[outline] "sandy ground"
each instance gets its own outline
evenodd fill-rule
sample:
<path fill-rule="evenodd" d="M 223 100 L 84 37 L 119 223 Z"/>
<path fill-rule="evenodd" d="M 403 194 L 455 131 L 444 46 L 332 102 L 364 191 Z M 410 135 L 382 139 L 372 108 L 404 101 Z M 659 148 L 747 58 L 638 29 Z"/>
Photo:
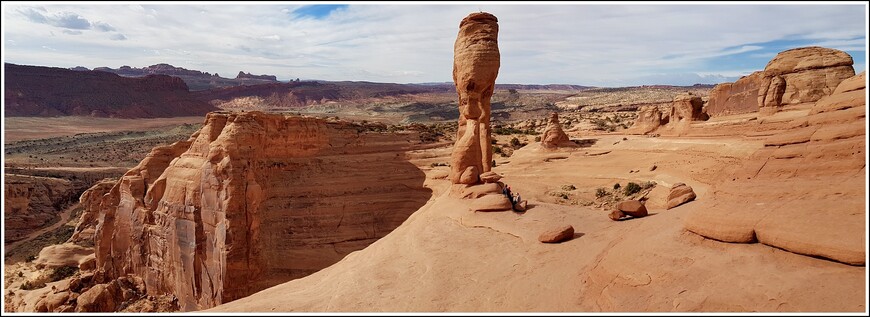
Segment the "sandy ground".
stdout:
<path fill-rule="evenodd" d="M 144 119 L 126 119 L 66 116 L 68 117 L 4 117 L 4 144 L 23 140 L 38 139 L 71 135 L 82 133 L 110 132 L 121 131 L 142 131 L 187 123 L 192 124 L 203 122 L 203 117 L 199 116 L 191 117 L 160 118 Z"/>
<path fill-rule="evenodd" d="M 530 201 L 528 212 L 473 213 L 468 208 L 469 201 L 448 196 L 447 167 L 429 167 L 430 162 L 449 161 L 449 148 L 419 154 L 415 161 L 427 174 L 426 185 L 434 190 L 432 199 L 390 234 L 361 251 L 353 252 L 336 264 L 304 278 L 294 280 L 214 308 L 210 312 L 594 312 L 702 311 L 772 312 L 789 311 L 812 312 L 857 312 L 866 310 L 866 268 L 793 253 L 761 244 L 725 243 L 705 238 L 684 229 L 683 218 L 704 200 L 715 199 L 711 190 L 714 178 L 726 168 L 742 162 L 764 146 L 761 137 L 714 131 L 689 137 L 653 137 L 611 134 L 603 135 L 571 135 L 572 139 L 593 139 L 593 146 L 555 151 L 542 150 L 536 142 L 516 151 L 510 158 L 499 158 L 494 171 L 504 176 L 502 180 Z M 549 193 L 571 183 L 581 195 L 592 195 L 596 188 L 629 181 L 640 182 L 654 181 L 659 185 L 649 194 L 649 217 L 613 222 L 607 216 L 608 210 L 561 204 Z M 697 200 L 669 210 L 663 210 L 668 188 L 678 181 L 690 185 L 698 196 Z M 575 227 L 574 239 L 558 244 L 542 244 L 536 240 L 541 232 L 564 223 Z M 751 118 L 735 117 L 704 123 L 714 127 L 752 122 Z"/>

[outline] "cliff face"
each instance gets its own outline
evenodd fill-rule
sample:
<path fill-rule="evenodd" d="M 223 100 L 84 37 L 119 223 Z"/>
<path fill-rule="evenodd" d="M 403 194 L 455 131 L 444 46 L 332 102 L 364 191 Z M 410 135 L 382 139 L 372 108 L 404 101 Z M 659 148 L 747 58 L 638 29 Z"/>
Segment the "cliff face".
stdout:
<path fill-rule="evenodd" d="M 207 103 L 193 98 L 189 92 L 188 87 L 181 79 L 164 75 L 153 75 L 142 78 L 128 78 L 100 71 L 77 71 L 59 68 L 17 65 L 5 63 L 4 101 L 5 115 L 10 116 L 82 116 L 140 118 L 166 117 L 201 115 L 216 109 Z"/>
<path fill-rule="evenodd" d="M 75 194 L 73 184 L 69 181 L 63 179 L 10 174 L 6 174 L 4 186 L 4 222 L 5 234 L 4 241 L 8 243 L 20 240 L 37 229 L 50 225 L 58 220 L 58 216 L 64 208 L 73 202 Z"/>
<path fill-rule="evenodd" d="M 432 192 L 422 187 L 425 174 L 404 159 L 403 152 L 415 147 L 417 134 L 390 135 L 364 132 L 363 128 L 347 123 L 256 112 L 240 113 L 210 113 L 204 127 L 187 141 L 155 149 L 136 167 L 127 172 L 103 200 L 96 231 L 97 280 L 101 283 L 129 274 L 143 277 L 148 294 L 176 294 L 181 310 L 202 309 L 233 300 L 274 285 L 312 273 L 337 261 L 350 252 L 361 249 L 391 231 L 428 200 Z"/>

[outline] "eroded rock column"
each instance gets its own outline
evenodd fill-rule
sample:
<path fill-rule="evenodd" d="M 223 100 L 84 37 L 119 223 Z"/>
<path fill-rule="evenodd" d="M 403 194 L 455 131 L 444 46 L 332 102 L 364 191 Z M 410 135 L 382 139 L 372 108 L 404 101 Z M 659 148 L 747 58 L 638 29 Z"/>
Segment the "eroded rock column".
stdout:
<path fill-rule="evenodd" d="M 480 12 L 470 14 L 461 21 L 460 28 L 454 47 L 454 57 L 453 78 L 459 98 L 459 108 L 460 114 L 456 141 L 451 157 L 451 181 L 455 184 L 476 184 L 480 182 L 480 174 L 491 170 L 492 153 L 490 120 L 491 100 L 500 64 L 500 56 L 497 44 L 498 26 L 496 17 L 492 14 Z"/>

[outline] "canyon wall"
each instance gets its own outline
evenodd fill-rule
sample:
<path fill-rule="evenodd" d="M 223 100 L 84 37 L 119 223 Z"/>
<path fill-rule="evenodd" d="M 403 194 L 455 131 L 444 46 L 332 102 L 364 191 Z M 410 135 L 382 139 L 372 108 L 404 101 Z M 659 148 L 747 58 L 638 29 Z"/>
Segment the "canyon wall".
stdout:
<path fill-rule="evenodd" d="M 429 199 L 431 191 L 423 187 L 424 173 L 405 160 L 404 152 L 421 146 L 417 133 L 392 134 L 367 132 L 365 127 L 345 122 L 333 122 L 312 118 L 248 112 L 244 113 L 209 113 L 202 129 L 188 140 L 155 149 L 136 167 L 127 172 L 102 200 L 96 231 L 97 283 L 104 283 L 128 275 L 142 277 L 149 295 L 174 294 L 181 309 L 187 311 L 206 308 L 237 299 L 274 285 L 307 275 L 338 261 L 346 254 L 363 248 L 394 229 Z"/>

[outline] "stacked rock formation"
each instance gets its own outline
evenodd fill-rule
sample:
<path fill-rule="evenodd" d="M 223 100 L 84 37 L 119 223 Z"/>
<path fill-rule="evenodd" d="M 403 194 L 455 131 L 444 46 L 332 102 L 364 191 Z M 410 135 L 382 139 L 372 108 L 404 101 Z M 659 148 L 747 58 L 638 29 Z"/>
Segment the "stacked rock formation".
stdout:
<path fill-rule="evenodd" d="M 565 147 L 574 145 L 562 128 L 558 117 L 558 113 L 552 112 L 550 116 L 546 127 L 542 135 L 541 140 L 542 145 L 547 148 Z"/>
<path fill-rule="evenodd" d="M 453 79 L 459 98 L 459 110 L 460 114 L 456 140 L 451 157 L 451 181 L 455 184 L 476 184 L 480 182 L 479 175 L 491 170 L 492 152 L 490 119 L 491 99 L 500 64 L 500 56 L 497 43 L 498 28 L 497 19 L 494 15 L 487 13 L 472 13 L 461 21 L 458 35 L 454 45 Z"/>
<path fill-rule="evenodd" d="M 106 286 L 125 276 L 142 278 L 147 295 L 172 294 L 177 297 L 180 310 L 186 311 L 206 308 L 240 298 L 271 286 L 310 274 L 336 262 L 350 252 L 361 249 L 387 234 L 427 201 L 432 192 L 422 186 L 426 174 L 404 159 L 403 153 L 421 146 L 418 135 L 394 135 L 360 132 L 359 127 L 347 122 L 331 122 L 314 118 L 247 112 L 243 113 L 209 113 L 202 129 L 188 140 L 156 148 L 137 166 L 129 171 L 105 194 L 99 195 L 101 185 L 83 198 L 88 204 L 88 213 L 99 206 L 95 235 L 96 263 L 94 284 Z"/>
<path fill-rule="evenodd" d="M 662 113 L 657 106 L 652 105 L 650 106 L 643 106 L 638 109 L 637 117 L 633 125 L 630 129 L 631 133 L 647 134 L 659 128 L 663 123 Z"/>
<path fill-rule="evenodd" d="M 769 62 L 763 70 L 741 78 L 736 82 L 719 84 L 711 91 L 706 111 L 710 116 L 717 116 L 757 112 L 763 115 L 773 114 L 782 106 L 816 101 L 825 96 L 830 95 L 841 81 L 854 75 L 853 60 L 847 53 L 834 49 L 819 47 L 802 47 L 781 52 Z"/>

